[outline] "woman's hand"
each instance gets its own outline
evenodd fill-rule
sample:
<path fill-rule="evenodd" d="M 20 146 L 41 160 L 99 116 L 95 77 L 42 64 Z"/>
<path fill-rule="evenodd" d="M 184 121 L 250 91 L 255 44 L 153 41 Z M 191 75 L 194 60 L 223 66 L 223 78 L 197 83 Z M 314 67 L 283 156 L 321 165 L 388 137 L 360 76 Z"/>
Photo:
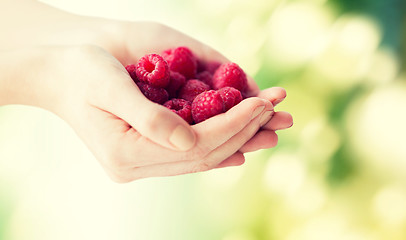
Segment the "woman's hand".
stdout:
<path fill-rule="evenodd" d="M 274 131 L 292 126 L 291 114 L 281 112 L 273 113 L 273 106 L 286 97 L 286 92 L 280 88 L 271 88 L 260 92 L 253 79 L 249 80 L 251 98 L 246 99 L 226 113 L 216 116 L 191 127 L 177 115 L 164 107 L 151 102 L 144 97 L 127 73 L 123 66 L 130 63 L 135 63 L 137 59 L 147 53 L 158 53 L 167 48 L 179 46 L 188 46 L 201 60 L 227 62 L 226 58 L 211 48 L 181 33 L 161 24 L 146 22 L 133 23 L 102 19 L 75 16 L 64 13 L 60 20 L 64 23 L 37 27 L 38 35 L 30 42 L 17 43 L 11 47 L 21 49 L 7 52 L 0 61 L 9 71 L 6 78 L 0 76 L 0 83 L 6 83 L 8 100 L 0 99 L 0 104 L 15 103 L 29 104 L 45 108 L 55 113 L 69 123 L 94 154 L 111 178 L 118 182 L 126 182 L 145 177 L 174 175 L 207 170 L 218 167 L 241 165 L 244 161 L 243 153 L 275 146 L 278 140 Z M 25 66 L 22 72 L 12 66 L 17 66 Z"/>
<path fill-rule="evenodd" d="M 117 22 L 109 27 L 112 28 L 105 30 L 114 32 L 114 34 L 108 34 L 96 43 L 109 51 L 124 65 L 134 63 L 142 56 L 149 53 L 161 53 L 163 50 L 179 46 L 186 46 L 192 50 L 198 57 L 204 61 L 210 62 L 210 61 L 223 63 L 231 61 L 224 56 L 212 48 L 190 37 L 167 26 L 158 23 L 150 22 L 138 22 L 134 23 L 126 22 Z M 292 116 L 286 112 L 278 112 L 274 113 L 273 109 L 265 112 L 261 124 L 261 129 L 246 143 L 241 148 L 238 152 L 243 153 L 274 147 L 277 144 L 278 138 L 275 131 L 290 128 L 293 124 Z M 275 106 L 284 100 L 286 96 L 286 92 L 283 88 L 277 87 L 271 88 L 261 91 L 253 79 L 248 76 L 249 84 L 249 96 L 262 98 L 268 101 Z M 240 165 L 244 162 L 242 160 L 228 159 L 217 166 L 222 167 Z M 115 36 L 111 38 L 108 36 Z"/>
<path fill-rule="evenodd" d="M 216 116 L 196 125 L 190 126 L 180 117 L 168 109 L 145 98 L 124 68 L 114 57 L 99 47 L 87 45 L 76 47 L 43 47 L 22 51 L 27 53 L 26 60 L 20 63 L 27 66 L 24 76 L 19 75 L 19 81 L 25 82 L 27 87 L 32 93 L 28 99 L 25 94 L 11 103 L 33 104 L 52 111 L 69 123 L 94 154 L 111 178 L 118 182 L 126 182 L 145 177 L 174 175 L 208 170 L 216 167 L 224 161 L 240 164 L 245 160 L 239 149 L 260 130 L 262 120 L 269 117 L 263 114 L 273 109 L 271 102 L 255 97 L 246 99 L 226 113 Z M 39 60 L 42 64 L 29 64 Z M 14 58 L 11 53 L 7 58 Z"/>

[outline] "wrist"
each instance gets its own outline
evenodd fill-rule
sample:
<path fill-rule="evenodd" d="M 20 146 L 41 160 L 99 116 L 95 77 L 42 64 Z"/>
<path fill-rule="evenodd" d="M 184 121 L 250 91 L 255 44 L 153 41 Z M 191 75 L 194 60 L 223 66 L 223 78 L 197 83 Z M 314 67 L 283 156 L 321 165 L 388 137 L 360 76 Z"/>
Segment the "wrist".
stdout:
<path fill-rule="evenodd" d="M 52 60 L 51 60 L 49 52 L 44 48 L 24 48 L 24 49 L 4 51 L 0 54 L 0 105 L 17 104 L 30 105 L 50 109 L 50 103 L 55 104 L 56 98 L 52 100 L 52 96 L 49 96 L 52 91 L 45 92 L 43 88 L 50 88 L 47 82 L 47 71 L 44 71 Z"/>

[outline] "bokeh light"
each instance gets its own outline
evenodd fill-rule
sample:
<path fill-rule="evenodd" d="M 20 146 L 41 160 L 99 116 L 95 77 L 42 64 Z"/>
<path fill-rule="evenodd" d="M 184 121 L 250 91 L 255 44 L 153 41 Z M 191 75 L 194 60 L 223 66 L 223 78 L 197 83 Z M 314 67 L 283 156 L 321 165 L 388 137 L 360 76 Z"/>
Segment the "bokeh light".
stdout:
<path fill-rule="evenodd" d="M 303 1 L 299 1 L 286 4 L 279 7 L 274 13 L 269 16 L 268 29 L 268 55 L 275 63 L 279 67 L 287 69 L 297 68 L 304 64 L 320 50 L 320 44 L 327 33 L 331 21 L 330 12 L 321 4 Z"/>
<path fill-rule="evenodd" d="M 223 53 L 253 76 L 261 88 L 280 86 L 287 90 L 287 99 L 276 107 L 277 111 L 288 111 L 293 115 L 294 126 L 286 131 L 278 131 L 279 143 L 275 148 L 247 154 L 244 166 L 175 177 L 140 180 L 130 184 L 120 185 L 111 182 L 91 154 L 69 126 L 57 117 L 45 111 L 31 107 L 13 106 L 0 106 L 0 240 L 108 239 L 173 240 L 187 239 L 256 240 L 262 239 L 291 240 L 404 240 L 406 236 L 406 81 L 405 73 L 406 45 L 404 34 L 406 4 L 399 0 L 378 1 L 322 0 L 261 0 L 253 2 L 240 0 L 162 1 L 121 0 L 85 1 L 42 0 L 47 3 L 74 13 L 131 21 L 150 20 L 162 22 L 201 40 Z"/>
<path fill-rule="evenodd" d="M 386 170 L 387 174 L 391 175 L 396 174 L 399 176 L 405 176 L 404 172 L 406 169 L 406 152 L 404 136 L 406 136 L 406 127 L 404 123 L 406 122 L 406 113 L 405 109 L 406 103 L 406 86 L 402 80 L 399 81 L 375 90 L 367 96 L 360 107 L 353 110 L 355 116 L 347 121 L 354 145 L 368 165 L 374 166 L 382 171 Z"/>

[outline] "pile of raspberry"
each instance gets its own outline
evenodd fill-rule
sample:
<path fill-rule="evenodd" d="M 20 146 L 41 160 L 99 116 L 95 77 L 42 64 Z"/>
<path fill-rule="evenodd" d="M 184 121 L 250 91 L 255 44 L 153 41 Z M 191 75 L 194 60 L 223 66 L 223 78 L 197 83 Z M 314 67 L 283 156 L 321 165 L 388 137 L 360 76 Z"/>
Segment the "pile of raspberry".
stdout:
<path fill-rule="evenodd" d="M 246 74 L 237 64 L 229 62 L 221 64 L 216 62 L 206 62 L 197 58 L 195 54 L 187 47 L 178 47 L 166 50 L 160 54 L 148 54 L 139 59 L 137 64 L 130 64 L 126 66 L 126 69 L 141 91 L 148 99 L 156 103 L 163 105 L 179 115 L 190 124 L 198 123 L 221 113 L 225 112 L 237 104 L 242 101 L 248 87 Z"/>

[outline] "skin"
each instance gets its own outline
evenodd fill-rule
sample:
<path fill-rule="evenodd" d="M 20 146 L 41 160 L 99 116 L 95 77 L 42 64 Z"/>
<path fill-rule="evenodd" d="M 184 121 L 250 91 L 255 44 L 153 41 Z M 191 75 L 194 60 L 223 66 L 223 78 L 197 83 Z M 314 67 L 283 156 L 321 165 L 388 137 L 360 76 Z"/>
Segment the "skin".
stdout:
<path fill-rule="evenodd" d="M 286 112 L 274 112 L 274 107 L 286 97 L 286 92 L 283 88 L 275 87 L 260 91 L 253 79 L 249 77 L 249 97 L 228 111 L 191 127 L 177 115 L 164 107 L 151 102 L 144 97 L 125 70 L 124 65 L 136 62 L 138 58 L 148 53 L 159 53 L 165 49 L 178 46 L 187 46 L 201 59 L 209 61 L 229 62 L 224 56 L 210 47 L 167 26 L 152 22 L 128 22 L 73 15 L 34 1 L 24 0 L 0 0 L 0 35 L 5 37 L 0 38 L 0 105 L 21 104 L 36 106 L 46 109 L 58 115 L 71 126 L 92 152 L 114 182 L 124 183 L 147 177 L 168 176 L 205 171 L 216 168 L 242 165 L 245 161 L 244 153 L 274 147 L 277 143 L 277 135 L 275 131 L 290 127 L 293 123 L 292 116 Z"/>

